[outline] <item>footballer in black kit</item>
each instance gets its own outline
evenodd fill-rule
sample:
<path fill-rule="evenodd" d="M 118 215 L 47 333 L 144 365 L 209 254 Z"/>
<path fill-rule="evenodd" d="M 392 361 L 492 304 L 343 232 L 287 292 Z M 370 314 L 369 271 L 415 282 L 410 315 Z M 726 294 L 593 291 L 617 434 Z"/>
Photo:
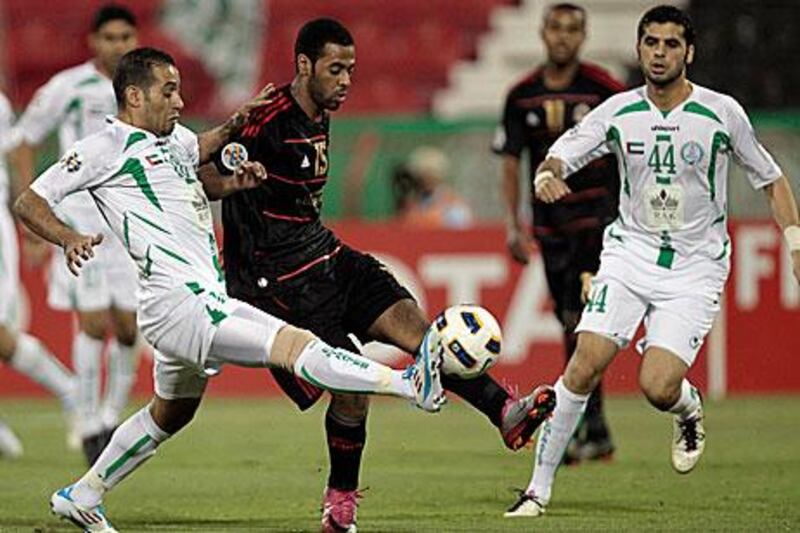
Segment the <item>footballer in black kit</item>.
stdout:
<path fill-rule="evenodd" d="M 245 148 L 250 160 L 264 163 L 269 175 L 259 188 L 230 195 L 223 200 L 224 245 L 223 252 L 229 294 L 299 327 L 306 328 L 334 346 L 357 350 L 348 335 L 353 334 L 363 343 L 378 339 L 414 355 L 431 324 L 411 295 L 379 261 L 342 243 L 320 220 L 323 189 L 328 178 L 329 112 L 338 109 L 346 98 L 355 62 L 355 44 L 348 30 L 333 19 L 317 19 L 306 24 L 299 32 L 295 46 L 296 75 L 291 84 L 279 88 L 271 103 L 251 113 L 250 118 L 235 141 Z M 322 531 L 345 531 L 355 525 L 361 455 L 366 438 L 367 396 L 333 394 L 325 422 L 331 469 L 323 502 Z M 442 377 L 445 388 L 456 392 L 481 411 L 498 427 L 508 448 L 521 448 L 554 407 L 555 395 L 549 387 L 538 388 L 528 396 L 513 398 L 487 374 L 471 381 Z M 277 368 L 271 372 L 283 390 L 304 410 L 314 404 L 323 392 Z M 223 172 L 224 150 L 216 160 Z M 241 152 L 234 144 L 231 150 Z"/>
<path fill-rule="evenodd" d="M 565 351 L 568 359 L 576 348 L 576 329 L 592 277 L 599 267 L 604 229 L 617 215 L 619 180 L 613 154 L 599 159 L 569 177 L 569 185 L 572 192 L 560 202 L 547 204 L 535 198 L 533 182 L 537 166 L 544 160 L 550 147 L 563 132 L 573 127 L 592 109 L 612 95 L 623 90 L 624 86 L 599 67 L 578 60 L 578 52 L 585 36 L 586 12 L 572 3 L 550 5 L 544 16 L 542 36 L 548 56 L 547 62 L 516 84 L 508 93 L 501 123 L 492 146 L 494 152 L 503 156 L 504 191 L 506 198 L 509 223 L 508 245 L 513 258 L 522 263 L 528 263 L 529 245 L 528 236 L 517 214 L 519 171 L 522 152 L 527 150 L 533 218 L 533 234 L 542 253 L 548 287 L 555 304 L 555 312 L 564 329 Z M 600 385 L 589 399 L 584 419 L 565 458 L 567 462 L 576 460 L 606 458 L 614 452 L 602 407 Z"/>

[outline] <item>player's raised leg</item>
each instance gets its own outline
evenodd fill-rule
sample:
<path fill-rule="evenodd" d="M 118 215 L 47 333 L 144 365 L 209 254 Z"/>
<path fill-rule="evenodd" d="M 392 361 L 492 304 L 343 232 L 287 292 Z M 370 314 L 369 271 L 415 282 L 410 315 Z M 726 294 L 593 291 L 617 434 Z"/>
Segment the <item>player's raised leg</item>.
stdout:
<path fill-rule="evenodd" d="M 611 363 L 619 348 L 616 342 L 602 335 L 588 332 L 581 332 L 578 337 L 578 343 L 576 352 L 568 363 L 564 375 L 555 383 L 556 405 L 551 418 L 545 422 L 536 446 L 533 476 L 527 489 L 505 514 L 506 517 L 537 516 L 543 514 L 546 506 L 549 502 L 556 473 L 570 440 L 585 410 L 589 395 L 600 380 L 607 366 Z"/>
<path fill-rule="evenodd" d="M 704 417 L 700 392 L 685 377 L 689 367 L 681 358 L 671 351 L 654 346 L 646 350 L 640 369 L 639 381 L 642 389 L 649 402 L 656 408 L 673 414 L 673 437 L 671 449 L 671 460 L 673 468 L 679 473 L 684 474 L 689 473 L 697 464 L 705 448 L 705 438 Z"/>

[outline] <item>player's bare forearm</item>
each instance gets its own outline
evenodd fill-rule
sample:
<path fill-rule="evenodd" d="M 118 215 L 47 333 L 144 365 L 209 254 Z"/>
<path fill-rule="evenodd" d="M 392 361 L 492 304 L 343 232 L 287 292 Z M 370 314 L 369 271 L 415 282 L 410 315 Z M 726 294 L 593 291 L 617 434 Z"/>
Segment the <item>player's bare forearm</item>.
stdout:
<path fill-rule="evenodd" d="M 218 200 L 239 191 L 251 189 L 257 187 L 266 179 L 267 175 L 265 168 L 260 162 L 256 162 L 246 161 L 237 168 L 232 175 L 221 175 L 214 165 L 209 164 L 200 168 L 198 176 L 202 183 L 205 193 L 209 200 Z"/>
<path fill-rule="evenodd" d="M 214 128 L 205 132 L 198 134 L 199 154 L 199 165 L 202 165 L 210 161 L 212 154 L 221 149 L 235 134 L 239 132 L 249 118 L 252 110 L 256 108 L 270 103 L 272 97 L 275 93 L 275 88 L 273 84 L 268 84 L 252 99 L 241 105 L 225 122 Z"/>
<path fill-rule="evenodd" d="M 537 198 L 546 203 L 552 203 L 557 201 L 571 193 L 571 191 L 564 180 L 563 173 L 564 164 L 559 158 L 549 157 L 537 167 L 536 175 L 534 181 L 534 191 Z"/>
<path fill-rule="evenodd" d="M 57 218 L 47 201 L 29 188 L 21 193 L 14 204 L 14 212 L 27 228 L 46 240 L 58 246 L 63 247 L 71 240 L 81 235 Z"/>
<path fill-rule="evenodd" d="M 536 174 L 538 175 L 542 173 L 547 171 L 552 172 L 554 177 L 560 179 L 564 179 L 563 174 L 563 163 L 560 159 L 552 157 L 548 157 L 537 167 Z"/>
<path fill-rule="evenodd" d="M 774 219 L 781 229 L 784 230 L 790 226 L 796 226 L 800 225 L 800 219 L 797 206 L 788 178 L 783 176 L 771 184 L 764 189 L 769 201 L 770 206 Z"/>
<path fill-rule="evenodd" d="M 501 191 L 506 210 L 507 228 L 510 230 L 518 230 L 522 227 L 519 218 L 519 204 L 520 194 L 519 175 L 520 159 L 510 155 L 504 155 L 502 159 L 502 186 Z"/>
<path fill-rule="evenodd" d="M 13 170 L 14 180 L 12 180 L 12 195 L 15 197 L 27 188 L 33 180 L 35 169 L 36 147 L 29 144 L 23 141 L 9 153 L 9 162 Z"/>

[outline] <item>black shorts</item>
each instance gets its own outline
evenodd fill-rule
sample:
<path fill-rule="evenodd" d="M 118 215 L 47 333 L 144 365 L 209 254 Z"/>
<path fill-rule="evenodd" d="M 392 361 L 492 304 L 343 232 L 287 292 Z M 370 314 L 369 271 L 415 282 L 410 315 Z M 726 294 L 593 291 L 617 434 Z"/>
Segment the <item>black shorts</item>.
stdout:
<path fill-rule="evenodd" d="M 558 319 L 563 323 L 563 312 L 581 312 L 583 308 L 581 297 L 582 284 L 580 278 L 581 271 L 590 271 L 595 274 L 599 263 L 599 257 L 602 250 L 603 228 L 594 228 L 578 232 L 573 235 L 555 235 L 539 239 L 539 246 L 543 256 L 546 278 L 550 294 L 555 303 L 555 312 Z"/>
<path fill-rule="evenodd" d="M 265 289 L 261 298 L 244 300 L 252 305 L 295 326 L 309 330 L 330 345 L 359 352 L 348 334 L 353 334 L 363 343 L 371 341 L 367 330 L 389 307 L 400 300 L 413 297 L 376 258 L 341 244 L 328 260 L 319 263 L 291 278 L 272 282 Z M 322 394 L 322 390 L 296 377 L 284 369 L 271 369 L 274 378 L 288 396 L 303 410 L 312 406 Z"/>

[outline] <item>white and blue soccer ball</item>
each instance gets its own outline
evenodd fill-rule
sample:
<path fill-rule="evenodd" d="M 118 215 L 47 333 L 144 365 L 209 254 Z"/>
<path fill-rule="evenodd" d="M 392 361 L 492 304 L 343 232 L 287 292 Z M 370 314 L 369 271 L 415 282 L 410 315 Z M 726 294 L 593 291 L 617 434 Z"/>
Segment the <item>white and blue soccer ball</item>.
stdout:
<path fill-rule="evenodd" d="M 441 339 L 444 351 L 442 369 L 444 373 L 464 379 L 472 379 L 484 373 L 498 361 L 502 346 L 502 334 L 500 326 L 492 314 L 484 308 L 476 305 L 463 304 L 447 308 L 435 319 L 434 324 Z"/>

